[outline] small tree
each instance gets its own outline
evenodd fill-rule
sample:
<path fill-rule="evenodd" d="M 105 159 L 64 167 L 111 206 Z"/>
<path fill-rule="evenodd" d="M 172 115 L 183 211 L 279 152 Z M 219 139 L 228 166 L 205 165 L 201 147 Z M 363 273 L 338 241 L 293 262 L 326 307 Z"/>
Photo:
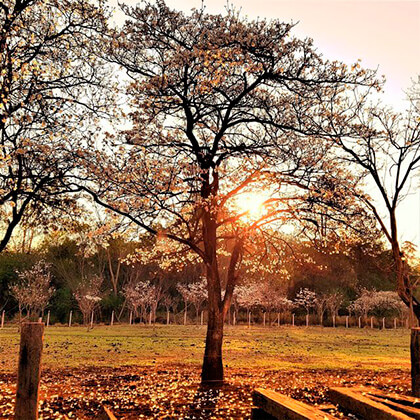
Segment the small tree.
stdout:
<path fill-rule="evenodd" d="M 295 300 L 296 305 L 301 307 L 305 309 L 306 313 L 306 324 L 308 327 L 309 321 L 309 317 L 310 311 L 316 304 L 316 292 L 312 291 L 307 288 L 301 288 L 297 294 Z"/>
<path fill-rule="evenodd" d="M 316 310 L 317 313 L 319 317 L 319 321 L 321 326 L 323 325 L 323 318 L 328 306 L 328 303 L 329 295 L 325 294 L 320 294 L 322 295 L 317 296 L 314 303 Z"/>
<path fill-rule="evenodd" d="M 168 293 L 166 293 L 162 296 L 161 303 L 165 308 L 167 316 L 166 320 L 166 324 L 169 324 L 170 322 L 170 311 L 173 306 L 174 302 L 174 298 Z"/>
<path fill-rule="evenodd" d="M 129 308 L 133 310 L 135 316 L 143 319 L 146 324 L 147 322 L 146 315 L 148 307 L 150 306 L 152 300 L 151 293 L 151 285 L 149 281 L 142 282 L 131 282 L 123 288 L 123 292 L 128 304 Z"/>
<path fill-rule="evenodd" d="M 187 308 L 190 303 L 194 306 L 196 313 L 196 318 L 198 319 L 200 309 L 202 305 L 207 298 L 207 293 L 206 282 L 204 278 L 201 278 L 200 281 L 188 284 L 178 284 L 177 289 L 181 295 L 184 301 L 185 314 L 186 314 Z"/>
<path fill-rule="evenodd" d="M 353 302 L 348 306 L 349 313 L 354 313 L 359 316 L 363 316 L 366 323 L 368 315 L 373 309 L 375 305 L 376 290 L 368 290 L 363 288 L 360 293 L 359 297 Z"/>
<path fill-rule="evenodd" d="M 196 318 L 198 321 L 199 312 L 207 298 L 207 286 L 206 279 L 202 277 L 199 282 L 192 283 L 189 285 L 190 293 L 190 300 L 194 307 L 196 311 Z"/>
<path fill-rule="evenodd" d="M 28 318 L 36 318 L 43 313 L 47 305 L 55 290 L 51 285 L 51 273 L 50 271 L 51 265 L 42 260 L 41 260 L 28 270 L 17 272 L 19 280 L 17 284 L 11 286 L 11 292 L 18 302 L 20 318 L 21 318 L 23 309 L 25 309 Z"/>
<path fill-rule="evenodd" d="M 148 297 L 148 301 L 150 312 L 150 314 L 149 323 L 151 323 L 153 317 L 153 322 L 157 321 L 156 320 L 156 314 L 157 308 L 162 297 L 162 287 L 157 285 L 150 285 L 149 290 Z"/>
<path fill-rule="evenodd" d="M 247 317 L 249 321 L 250 313 L 251 309 L 260 303 L 259 288 L 258 284 L 252 284 L 248 285 L 238 286 L 236 289 L 236 299 L 239 307 L 246 309 L 247 313 Z"/>
<path fill-rule="evenodd" d="M 84 277 L 74 293 L 74 295 L 78 303 L 79 309 L 81 310 L 83 317 L 83 323 L 86 325 L 97 307 L 100 301 L 102 300 L 100 291 L 103 280 L 103 278 L 97 275 L 94 275 L 89 277 Z"/>
<path fill-rule="evenodd" d="M 329 312 L 331 316 L 336 316 L 341 305 L 343 301 L 343 295 L 339 292 L 334 292 L 327 295 L 327 309 Z"/>

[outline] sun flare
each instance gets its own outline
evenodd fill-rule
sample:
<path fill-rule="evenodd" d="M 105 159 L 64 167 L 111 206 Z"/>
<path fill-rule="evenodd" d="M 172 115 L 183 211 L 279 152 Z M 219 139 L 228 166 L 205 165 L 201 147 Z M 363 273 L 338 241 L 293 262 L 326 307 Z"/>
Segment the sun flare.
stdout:
<path fill-rule="evenodd" d="M 239 213 L 246 213 L 250 217 L 254 219 L 258 218 L 262 216 L 265 210 L 264 204 L 269 197 L 267 193 L 260 191 L 262 192 L 255 192 L 243 193 L 239 195 L 235 198 L 235 207 Z"/>

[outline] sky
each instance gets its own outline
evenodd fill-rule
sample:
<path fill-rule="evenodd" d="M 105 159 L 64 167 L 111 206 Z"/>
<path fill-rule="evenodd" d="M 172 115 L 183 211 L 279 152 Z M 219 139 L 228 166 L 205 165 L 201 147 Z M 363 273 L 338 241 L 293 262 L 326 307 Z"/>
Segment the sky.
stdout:
<path fill-rule="evenodd" d="M 341 60 L 351 65 L 359 58 L 363 67 L 377 69 L 379 75 L 385 75 L 387 81 L 384 89 L 383 102 L 400 111 L 404 111 L 407 106 L 404 93 L 420 75 L 420 0 L 402 1 L 380 0 L 228 0 L 230 4 L 241 10 L 242 16 L 252 19 L 258 18 L 279 19 L 286 22 L 297 22 L 294 32 L 297 37 L 310 37 L 314 39 L 314 44 L 326 58 Z M 401 239 L 416 243 L 420 249 L 420 193 L 419 182 L 416 182 L 409 197 L 402 203 L 399 214 Z M 194 8 L 201 8 L 201 0 L 166 0 L 167 4 L 175 9 L 187 12 Z M 227 0 L 207 0 L 203 2 L 209 13 L 224 13 L 227 4 Z M 134 6 L 138 1 L 125 0 L 126 4 Z M 110 0 L 110 4 L 116 4 L 116 0 Z"/>

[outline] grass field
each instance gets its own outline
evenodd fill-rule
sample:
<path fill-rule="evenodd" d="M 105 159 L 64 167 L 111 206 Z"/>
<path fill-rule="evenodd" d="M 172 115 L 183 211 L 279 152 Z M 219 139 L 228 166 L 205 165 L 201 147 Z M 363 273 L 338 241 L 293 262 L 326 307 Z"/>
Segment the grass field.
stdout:
<path fill-rule="evenodd" d="M 104 402 L 114 408 L 121 418 L 218 418 L 246 418 L 250 412 L 250 394 L 254 386 L 264 385 L 312 402 L 322 402 L 325 389 L 330 384 L 354 383 L 373 384 L 383 387 L 392 387 L 405 391 L 408 385 L 409 359 L 409 330 L 382 330 L 309 327 L 276 327 L 264 328 L 239 326 L 225 328 L 224 361 L 229 387 L 217 397 L 218 403 L 203 415 L 197 414 L 195 403 L 198 390 L 199 374 L 204 348 L 205 327 L 195 326 L 99 326 L 90 331 L 82 327 L 48 327 L 45 334 L 43 364 L 43 392 L 42 419 L 65 418 L 60 416 L 65 414 L 70 418 L 94 418 L 99 402 Z M 12 408 L 19 339 L 16 327 L 0 329 L 0 389 L 6 389 L 0 399 L 0 418 L 6 418 Z"/>

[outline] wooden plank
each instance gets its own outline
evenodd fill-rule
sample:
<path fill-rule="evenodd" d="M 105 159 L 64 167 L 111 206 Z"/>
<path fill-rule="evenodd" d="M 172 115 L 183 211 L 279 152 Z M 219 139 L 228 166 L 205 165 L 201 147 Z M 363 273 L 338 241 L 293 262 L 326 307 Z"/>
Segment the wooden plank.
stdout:
<path fill-rule="evenodd" d="M 385 398 L 378 397 L 370 393 L 366 395 L 368 395 L 370 399 L 386 405 L 392 409 L 403 413 L 417 420 L 420 420 L 420 409 L 398 403 L 389 399 Z"/>
<path fill-rule="evenodd" d="M 254 420 L 277 420 L 277 419 L 269 414 L 268 414 L 263 410 L 259 408 L 252 408 L 251 413 L 251 419 Z"/>
<path fill-rule="evenodd" d="M 97 420 L 117 420 L 117 419 L 113 413 L 112 414 L 111 410 L 104 406 L 102 406 L 99 413 L 98 414 Z"/>
<path fill-rule="evenodd" d="M 374 401 L 367 396 L 348 388 L 338 387 L 340 388 L 331 388 L 329 391 L 329 396 L 331 401 L 338 404 L 343 408 L 353 414 L 361 416 L 366 419 L 385 420 L 406 420 L 413 419 L 413 417 L 407 415 L 396 411 L 381 403 Z"/>
<path fill-rule="evenodd" d="M 363 392 L 381 398 L 386 398 L 395 402 L 410 406 L 416 408 L 420 408 L 420 399 L 415 397 L 393 393 L 384 392 L 374 389 L 364 388 L 360 388 L 360 392 Z M 356 387 L 355 390 L 359 390 Z"/>
<path fill-rule="evenodd" d="M 34 420 L 38 419 L 38 410 L 39 388 L 41 369 L 41 361 L 43 346 L 44 324 L 39 322 L 27 322 L 22 324 L 21 331 L 17 386 L 15 412 L 15 420 Z"/>
<path fill-rule="evenodd" d="M 254 389 L 253 398 L 254 405 L 263 410 L 263 411 L 276 419 L 287 420 L 326 420 L 333 419 L 333 417 L 307 404 L 295 400 L 289 397 L 271 390 L 259 388 L 255 390 Z"/>

